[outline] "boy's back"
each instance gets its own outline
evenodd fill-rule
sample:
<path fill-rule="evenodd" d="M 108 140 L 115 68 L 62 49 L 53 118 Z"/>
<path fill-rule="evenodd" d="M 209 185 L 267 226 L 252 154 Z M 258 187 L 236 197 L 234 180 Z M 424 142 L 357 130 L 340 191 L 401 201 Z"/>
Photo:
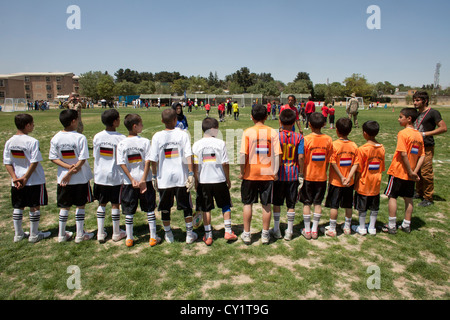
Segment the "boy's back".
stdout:
<path fill-rule="evenodd" d="M 43 168 L 40 162 L 44 160 L 43 159 L 39 149 L 39 142 L 34 138 L 27 135 L 15 135 L 6 142 L 3 157 L 3 163 L 13 165 L 16 176 L 21 177 L 25 175 L 31 163 L 39 162 L 35 170 L 28 180 L 26 185 L 28 186 L 45 184 L 45 176 Z"/>
<path fill-rule="evenodd" d="M 310 181 L 327 181 L 327 164 L 330 158 L 333 151 L 333 142 L 331 137 L 325 134 L 319 134 L 311 133 L 305 137 L 304 145 L 305 157 L 305 180 Z"/>
<path fill-rule="evenodd" d="M 194 143 L 192 150 L 194 157 L 194 163 L 199 165 L 199 183 L 206 184 L 219 183 L 227 181 L 222 164 L 229 162 L 225 141 L 212 137 L 205 137 Z"/>
<path fill-rule="evenodd" d="M 117 164 L 117 146 L 119 142 L 126 138 L 124 135 L 115 131 L 109 131 L 103 130 L 95 135 L 93 141 L 93 155 L 95 159 L 94 166 L 94 178 L 96 184 L 113 186 L 122 184 L 123 180 L 123 176 L 122 171 Z"/>
<path fill-rule="evenodd" d="M 282 147 L 283 154 L 280 169 L 278 175 L 280 181 L 297 181 L 299 172 L 299 151 L 302 155 L 304 151 L 304 139 L 302 135 L 293 131 L 283 130 L 279 134 L 280 143 Z"/>
<path fill-rule="evenodd" d="M 403 180 L 410 180 L 401 159 L 401 153 L 406 152 L 411 167 L 413 171 L 417 164 L 419 157 L 424 154 L 424 144 L 422 136 L 417 130 L 410 128 L 405 128 L 398 133 L 397 140 L 397 145 L 393 159 L 387 173 L 388 174 Z"/>
<path fill-rule="evenodd" d="M 128 137 L 120 141 L 117 147 L 117 165 L 126 165 L 131 175 L 136 181 L 140 181 L 144 172 L 145 165 L 145 161 L 149 161 L 150 157 L 150 140 L 139 136 L 132 137 Z M 128 177 L 129 176 L 123 175 L 124 179 L 124 184 L 133 184 Z M 146 181 L 151 181 L 151 177 L 149 174 L 146 178 Z"/>
<path fill-rule="evenodd" d="M 358 170 L 359 176 L 355 184 L 355 191 L 359 194 L 366 196 L 374 196 L 379 194 L 382 174 L 385 170 L 385 150 L 383 144 L 373 144 L 369 142 L 358 148 L 357 156 L 355 164 L 359 164 Z"/>
<path fill-rule="evenodd" d="M 66 132 L 68 131 L 59 131 L 52 139 L 49 154 L 49 160 L 55 160 L 59 159 L 70 165 L 74 165 L 80 160 L 85 160 L 89 159 L 89 151 L 86 137 L 83 135 L 74 131 Z M 88 161 L 86 161 L 79 172 L 75 174 L 73 174 L 68 185 L 83 184 L 92 179 L 92 173 Z M 58 184 L 60 184 L 63 178 L 69 170 L 58 165 Z"/>
<path fill-rule="evenodd" d="M 330 163 L 334 163 L 338 166 L 341 173 L 344 177 L 347 177 L 354 163 L 356 156 L 358 147 L 354 142 L 350 140 L 338 139 L 333 142 L 333 153 L 330 159 Z M 341 180 L 335 170 L 330 169 L 329 176 L 329 182 L 333 185 L 339 187 L 344 187 Z M 352 176 L 349 186 L 354 185 L 354 180 Z"/>
<path fill-rule="evenodd" d="M 186 165 L 186 158 L 192 156 L 192 151 L 190 141 L 190 137 L 188 133 L 177 128 L 172 130 L 165 130 L 157 132 L 152 138 L 151 153 L 150 159 L 154 162 L 158 162 L 157 178 L 158 188 L 163 189 L 178 187 L 185 187 L 188 176 L 188 169 Z"/>
<path fill-rule="evenodd" d="M 243 177 L 244 180 L 254 180 L 269 181 L 274 180 L 274 158 L 282 153 L 279 141 L 278 133 L 272 128 L 262 124 L 258 124 L 245 130 L 243 134 L 243 138 L 241 142 L 241 148 L 240 153 L 248 155 L 248 160 L 245 164 L 245 173 Z"/>

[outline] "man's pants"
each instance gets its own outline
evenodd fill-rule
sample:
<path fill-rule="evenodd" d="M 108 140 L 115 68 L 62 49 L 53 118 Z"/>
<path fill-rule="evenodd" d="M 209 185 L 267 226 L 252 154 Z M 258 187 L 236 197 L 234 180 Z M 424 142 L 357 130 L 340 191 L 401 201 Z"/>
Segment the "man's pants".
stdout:
<path fill-rule="evenodd" d="M 420 181 L 416 182 L 416 190 L 417 194 L 427 200 L 432 201 L 433 197 L 434 189 L 434 177 L 433 168 L 432 164 L 434 155 L 434 145 L 429 147 L 425 147 L 425 158 L 422 166 L 419 173 Z"/>

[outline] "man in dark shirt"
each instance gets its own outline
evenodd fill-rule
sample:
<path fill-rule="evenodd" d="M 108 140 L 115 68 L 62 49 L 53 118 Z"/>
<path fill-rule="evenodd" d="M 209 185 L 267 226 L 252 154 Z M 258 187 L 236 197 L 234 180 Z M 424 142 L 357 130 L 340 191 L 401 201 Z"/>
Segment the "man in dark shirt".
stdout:
<path fill-rule="evenodd" d="M 417 205 L 422 207 L 426 207 L 433 204 L 434 182 L 434 176 L 432 163 L 433 161 L 435 142 L 433 136 L 447 132 L 447 128 L 446 124 L 442 119 L 440 112 L 429 107 L 429 97 L 427 92 L 422 92 L 418 91 L 413 95 L 413 100 L 415 108 L 418 109 L 419 116 L 415 123 L 415 127 L 423 136 L 425 151 L 425 158 L 419 174 L 421 180 L 416 183 L 416 192 L 418 198 L 423 198 L 423 201 Z"/>

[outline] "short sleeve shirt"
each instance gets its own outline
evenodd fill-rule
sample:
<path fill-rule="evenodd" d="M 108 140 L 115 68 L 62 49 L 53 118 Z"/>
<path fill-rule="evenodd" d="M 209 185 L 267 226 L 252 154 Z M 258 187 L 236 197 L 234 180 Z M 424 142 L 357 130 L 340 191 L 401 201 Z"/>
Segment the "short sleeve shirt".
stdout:
<path fill-rule="evenodd" d="M 430 131 L 434 130 L 439 122 L 442 121 L 442 117 L 439 111 L 431 108 L 430 109 L 421 113 L 415 123 L 415 127 L 419 132 L 423 132 Z M 423 138 L 425 147 L 434 146 L 435 142 L 433 136 L 427 136 Z"/>
<path fill-rule="evenodd" d="M 308 181 L 313 181 L 320 182 L 327 181 L 327 166 L 333 151 L 333 145 L 332 138 L 325 134 L 315 134 L 313 133 L 305 136 L 304 146 L 305 158 L 305 173 L 304 178 Z"/>
<path fill-rule="evenodd" d="M 373 145 L 369 143 L 367 143 L 358 148 L 357 157 L 355 163 L 359 165 L 358 170 L 359 174 L 355 184 L 355 191 L 359 194 L 366 196 L 375 196 L 380 193 L 380 189 L 382 174 L 385 170 L 385 150 L 382 144 Z"/>
<path fill-rule="evenodd" d="M 347 177 L 355 161 L 358 147 L 353 141 L 347 140 L 338 139 L 333 142 L 333 153 L 330 159 L 330 164 L 334 163 L 338 166 L 340 173 L 345 177 Z M 329 182 L 333 185 L 339 187 L 344 187 L 341 180 L 338 175 L 333 168 L 330 167 L 329 176 Z M 350 183 L 350 185 L 354 185 L 354 180 L 352 176 Z"/>

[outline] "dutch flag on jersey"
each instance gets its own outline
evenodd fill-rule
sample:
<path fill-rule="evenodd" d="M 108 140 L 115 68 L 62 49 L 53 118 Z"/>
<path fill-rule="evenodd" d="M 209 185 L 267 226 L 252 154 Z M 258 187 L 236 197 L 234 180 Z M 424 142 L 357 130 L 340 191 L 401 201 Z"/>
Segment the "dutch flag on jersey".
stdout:
<path fill-rule="evenodd" d="M 350 158 L 341 158 L 340 161 L 340 166 L 342 167 L 346 167 L 351 166 L 352 162 L 352 159 Z"/>
<path fill-rule="evenodd" d="M 370 162 L 369 165 L 369 170 L 379 170 L 380 168 L 380 162 Z"/>
<path fill-rule="evenodd" d="M 326 154 L 324 153 L 313 153 L 312 156 L 312 161 L 325 161 L 326 157 Z"/>
<path fill-rule="evenodd" d="M 411 150 L 411 154 L 418 154 L 419 150 L 419 146 L 415 145 L 413 145 Z"/>
<path fill-rule="evenodd" d="M 268 145 L 264 144 L 258 144 L 256 149 L 256 153 L 259 154 L 264 154 L 268 155 L 269 153 L 269 149 Z"/>

